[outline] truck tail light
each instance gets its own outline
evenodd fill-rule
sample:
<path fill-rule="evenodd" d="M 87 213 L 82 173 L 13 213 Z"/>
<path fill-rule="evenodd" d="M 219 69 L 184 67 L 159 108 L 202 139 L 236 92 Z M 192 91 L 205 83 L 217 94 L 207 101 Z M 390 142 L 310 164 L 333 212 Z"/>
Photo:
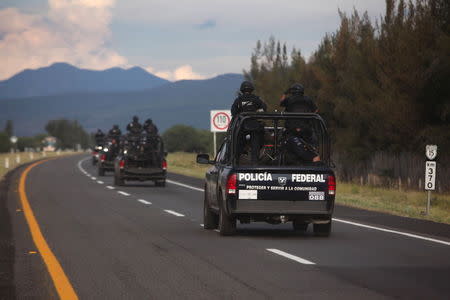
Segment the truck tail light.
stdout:
<path fill-rule="evenodd" d="M 168 161 L 164 160 L 162 162 L 162 168 L 163 170 L 167 170 L 167 162 Z"/>
<path fill-rule="evenodd" d="M 119 168 L 122 169 L 125 167 L 125 161 L 124 160 L 120 160 L 119 163 Z"/>
<path fill-rule="evenodd" d="M 230 174 L 227 180 L 226 189 L 226 193 L 228 194 L 232 194 L 232 195 L 236 194 L 236 174 Z"/>
<path fill-rule="evenodd" d="M 104 154 L 102 154 L 100 160 L 101 158 L 101 160 L 103 163 L 106 159 L 106 155 Z"/>
<path fill-rule="evenodd" d="M 329 175 L 328 178 L 328 193 L 331 195 L 335 195 L 336 189 L 336 184 L 335 177 L 333 175 Z"/>

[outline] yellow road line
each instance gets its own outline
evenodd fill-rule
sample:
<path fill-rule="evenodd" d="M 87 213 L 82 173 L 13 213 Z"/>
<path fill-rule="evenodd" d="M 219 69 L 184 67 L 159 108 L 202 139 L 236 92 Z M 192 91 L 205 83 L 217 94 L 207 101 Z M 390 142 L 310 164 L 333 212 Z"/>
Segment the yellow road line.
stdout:
<path fill-rule="evenodd" d="M 51 250 L 46 241 L 35 218 L 34 214 L 29 203 L 25 190 L 25 185 L 27 176 L 30 170 L 36 166 L 48 160 L 45 160 L 34 163 L 26 168 L 20 178 L 19 189 L 20 199 L 24 213 L 26 219 L 34 242 L 46 265 L 58 294 L 60 298 L 66 300 L 79 299 L 59 262 Z"/>

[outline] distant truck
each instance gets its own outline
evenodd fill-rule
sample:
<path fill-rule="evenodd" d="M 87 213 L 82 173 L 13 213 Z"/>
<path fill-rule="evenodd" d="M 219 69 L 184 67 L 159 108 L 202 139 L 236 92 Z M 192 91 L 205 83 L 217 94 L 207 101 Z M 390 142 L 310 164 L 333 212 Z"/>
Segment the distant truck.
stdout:
<path fill-rule="evenodd" d="M 129 134 L 125 140 L 125 144 L 121 153 L 116 159 L 114 165 L 114 184 L 118 186 L 124 185 L 126 181 L 153 181 L 156 186 L 164 187 L 166 183 L 167 162 L 165 158 L 167 154 L 164 149 L 164 145 L 160 136 L 156 135 L 137 135 Z"/>
<path fill-rule="evenodd" d="M 42 141 L 43 145 L 43 151 L 48 152 L 52 152 L 56 151 L 56 146 L 57 140 L 56 138 L 52 136 L 47 136 L 49 137 L 45 137 Z"/>
<path fill-rule="evenodd" d="M 105 176 L 105 172 L 114 172 L 114 162 L 120 151 L 120 142 L 119 138 L 109 138 L 101 148 L 98 153 L 98 166 L 97 164 L 98 172 L 98 176 Z"/>
<path fill-rule="evenodd" d="M 198 154 L 197 163 L 213 165 L 206 173 L 204 189 L 204 229 L 219 229 L 220 235 L 231 235 L 235 233 L 236 223 L 265 222 L 273 224 L 292 222 L 294 230 L 306 231 L 309 224 L 313 224 L 313 232 L 319 236 L 329 236 L 331 232 L 336 186 L 335 175 L 331 167 L 329 137 L 324 122 L 318 114 L 291 113 L 246 113 L 235 117 L 224 141 L 214 160 L 210 160 L 208 154 Z M 300 150 L 313 152 L 311 161 L 303 161 L 292 154 L 288 143 L 290 129 L 296 127 L 303 128 L 306 132 L 310 132 L 310 140 L 301 142 Z M 258 144 L 257 159 L 248 157 L 255 152 L 250 148 Z M 255 137 L 259 143 L 251 143 Z"/>

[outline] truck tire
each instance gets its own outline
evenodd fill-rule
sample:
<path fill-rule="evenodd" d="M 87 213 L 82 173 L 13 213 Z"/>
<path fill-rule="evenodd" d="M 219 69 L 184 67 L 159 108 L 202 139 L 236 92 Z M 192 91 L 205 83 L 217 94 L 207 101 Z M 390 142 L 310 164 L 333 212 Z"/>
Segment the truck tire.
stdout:
<path fill-rule="evenodd" d="M 216 214 L 211 211 L 207 197 L 206 193 L 206 189 L 205 188 L 204 199 L 203 219 L 204 226 L 203 227 L 208 230 L 215 229 L 218 227 L 218 221 L 219 223 L 218 217 Z"/>
<path fill-rule="evenodd" d="M 292 224 L 293 226 L 294 231 L 304 232 L 307 231 L 308 225 L 310 224 L 302 222 L 298 220 L 294 219 Z"/>
<path fill-rule="evenodd" d="M 155 186 L 160 187 L 165 187 L 166 183 L 166 180 L 164 179 L 162 180 L 155 180 Z"/>
<path fill-rule="evenodd" d="M 120 175 L 115 173 L 114 178 L 114 185 L 119 186 L 123 186 L 124 184 L 124 179 L 120 177 Z"/>
<path fill-rule="evenodd" d="M 220 235 L 225 236 L 230 236 L 236 233 L 236 221 L 235 217 L 227 216 L 224 208 L 223 207 L 224 204 L 223 201 L 219 201 L 220 205 L 219 214 L 219 221 L 218 228 Z"/>
<path fill-rule="evenodd" d="M 98 176 L 105 176 L 105 172 L 104 168 L 103 168 L 99 166 L 98 169 Z"/>
<path fill-rule="evenodd" d="M 330 222 L 325 224 L 314 224 L 313 226 L 314 234 L 317 236 L 323 237 L 327 237 L 330 236 L 331 232 L 332 225 L 332 221 L 330 219 Z"/>

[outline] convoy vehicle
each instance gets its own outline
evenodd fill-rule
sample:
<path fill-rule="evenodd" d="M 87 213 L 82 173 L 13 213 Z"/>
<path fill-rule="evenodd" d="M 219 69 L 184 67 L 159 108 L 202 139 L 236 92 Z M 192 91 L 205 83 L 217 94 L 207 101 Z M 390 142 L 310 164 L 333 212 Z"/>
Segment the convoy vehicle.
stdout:
<path fill-rule="evenodd" d="M 120 149 L 119 143 L 120 143 L 119 139 L 117 138 L 110 138 L 112 139 L 108 139 L 99 152 L 98 169 L 98 176 L 104 176 L 106 171 L 110 172 L 114 172 L 114 161 L 117 156 L 118 156 Z"/>
<path fill-rule="evenodd" d="M 131 134 L 125 138 L 125 144 L 121 153 L 119 154 L 114 163 L 114 184 L 120 186 L 124 185 L 126 181 L 154 181 L 155 186 L 165 186 L 166 180 L 167 162 L 165 158 L 167 154 L 164 150 L 164 145 L 160 136 L 154 135 L 135 135 Z"/>
<path fill-rule="evenodd" d="M 99 159 L 100 154 L 98 153 L 103 149 L 103 145 L 98 145 L 100 144 L 96 145 L 95 145 L 93 150 L 92 151 L 91 156 L 92 154 L 92 165 L 96 165 Z"/>
<path fill-rule="evenodd" d="M 197 163 L 213 165 L 206 173 L 204 189 L 204 229 L 219 229 L 220 235 L 233 235 L 236 230 L 236 222 L 245 223 L 262 221 L 274 224 L 292 222 L 294 230 L 306 231 L 309 224 L 313 224 L 313 232 L 319 236 L 329 236 L 331 229 L 336 187 L 335 177 L 330 158 L 330 142 L 325 123 L 319 115 L 308 113 L 245 113 L 234 117 L 223 143 L 214 160 L 210 160 L 208 154 L 198 154 Z M 301 127 L 310 132 L 310 139 L 301 144 L 302 149 L 314 152 L 314 160 L 308 161 L 297 158 L 292 161 L 291 149 L 286 145 L 293 127 Z M 253 138 L 259 138 L 258 156 L 256 160 L 248 157 L 252 152 L 250 148 L 254 143 L 248 142 Z"/>

